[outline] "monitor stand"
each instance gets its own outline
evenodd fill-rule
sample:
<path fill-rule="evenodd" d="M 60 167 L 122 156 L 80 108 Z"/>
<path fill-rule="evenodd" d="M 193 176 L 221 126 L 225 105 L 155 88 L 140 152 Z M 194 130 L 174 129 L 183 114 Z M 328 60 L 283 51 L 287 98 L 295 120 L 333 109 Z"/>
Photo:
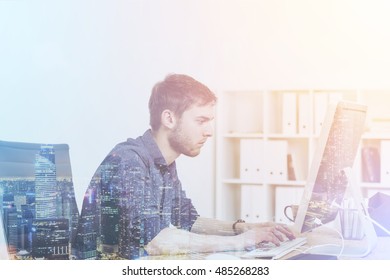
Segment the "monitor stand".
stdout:
<path fill-rule="evenodd" d="M 359 246 L 344 245 L 344 244 L 328 244 L 314 246 L 306 251 L 307 253 L 318 254 L 330 255 L 334 256 L 352 258 L 361 258 L 366 256 L 370 254 L 377 244 L 377 237 L 371 218 L 370 218 L 362 197 L 361 192 L 357 183 L 354 176 L 352 176 L 352 168 L 345 168 L 344 171 L 348 180 L 347 193 L 350 193 L 357 207 L 358 216 L 361 222 L 361 227 L 362 225 L 365 238 L 359 241 Z"/>

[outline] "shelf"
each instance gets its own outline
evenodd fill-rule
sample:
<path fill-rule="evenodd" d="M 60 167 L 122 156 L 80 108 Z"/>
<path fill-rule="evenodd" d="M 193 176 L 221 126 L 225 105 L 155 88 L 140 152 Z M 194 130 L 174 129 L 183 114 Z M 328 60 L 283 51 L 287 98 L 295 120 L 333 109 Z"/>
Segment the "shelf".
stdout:
<path fill-rule="evenodd" d="M 269 183 L 269 185 L 282 186 L 304 186 L 306 185 L 306 181 L 303 181 L 300 180 L 296 181 L 287 181 L 275 182 Z"/>
<path fill-rule="evenodd" d="M 263 185 L 263 182 L 253 181 L 247 181 L 240 179 L 226 179 L 221 181 L 226 184 L 239 185 Z"/>
<path fill-rule="evenodd" d="M 232 133 L 227 133 L 223 134 L 224 139 L 225 138 L 258 138 L 279 139 L 309 139 L 314 137 L 316 136 L 311 135 L 291 134 L 284 134 L 274 133 L 270 134 L 260 133 L 244 133 L 234 132 Z"/>
<path fill-rule="evenodd" d="M 239 185 L 269 185 L 288 186 L 303 186 L 307 183 L 304 181 L 289 181 L 269 182 L 262 182 L 248 181 L 240 179 L 236 179 L 232 178 L 234 179 L 226 179 L 221 181 L 226 184 Z"/>
<path fill-rule="evenodd" d="M 388 187 L 383 186 L 383 183 L 377 183 L 365 182 L 361 182 L 360 185 L 363 188 L 368 188 L 385 189 L 390 189 L 390 186 Z"/>
<path fill-rule="evenodd" d="M 223 137 L 228 138 L 264 138 L 264 134 L 260 133 L 225 133 L 223 136 Z"/>
<path fill-rule="evenodd" d="M 240 179 L 236 179 L 232 178 L 234 179 L 225 179 L 221 181 L 226 184 L 237 185 L 264 185 L 285 186 L 304 186 L 306 185 L 306 181 L 290 181 L 270 182 L 262 182 L 248 181 Z M 388 187 L 382 185 L 384 184 L 380 183 L 361 182 L 360 184 L 359 182 L 359 186 L 363 188 L 369 188 L 386 189 L 390 189 L 390 186 Z"/>
<path fill-rule="evenodd" d="M 377 133 L 367 132 L 362 135 L 362 140 L 389 140 L 390 138 L 390 133 Z"/>
<path fill-rule="evenodd" d="M 376 177 L 381 179 L 381 183 L 365 182 L 358 183 L 365 197 L 375 191 L 390 192 L 390 128 L 378 121 L 390 119 L 390 115 L 386 100 L 390 100 L 390 89 L 375 95 L 376 92 L 343 89 L 337 90 L 327 89 L 287 90 L 231 90 L 221 92 L 217 119 L 216 148 L 216 217 L 225 220 L 235 220 L 240 218 L 261 216 L 264 220 L 272 220 L 282 213 L 285 206 L 291 204 L 299 204 L 314 155 L 318 146 L 325 115 L 329 104 L 339 100 L 353 101 L 367 105 L 370 110 L 367 111 L 367 129 L 360 140 L 360 148 L 355 162 L 358 180 L 368 180 L 367 172 L 374 173 Z M 370 160 L 368 169 L 366 157 L 371 155 L 376 157 Z M 374 149 L 377 154 L 366 154 Z"/>
<path fill-rule="evenodd" d="M 291 134 L 284 134 L 272 133 L 274 134 L 269 134 L 265 135 L 266 138 L 273 139 L 308 139 L 312 137 L 311 135 Z"/>

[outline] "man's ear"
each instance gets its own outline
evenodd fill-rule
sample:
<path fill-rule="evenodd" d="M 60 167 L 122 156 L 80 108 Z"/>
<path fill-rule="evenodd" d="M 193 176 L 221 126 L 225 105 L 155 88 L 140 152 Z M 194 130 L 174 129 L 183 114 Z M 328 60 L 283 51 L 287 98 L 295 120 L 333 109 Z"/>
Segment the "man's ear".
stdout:
<path fill-rule="evenodd" d="M 177 120 L 175 114 L 171 111 L 167 109 L 163 111 L 161 115 L 161 124 L 165 127 L 169 129 L 175 128 Z"/>

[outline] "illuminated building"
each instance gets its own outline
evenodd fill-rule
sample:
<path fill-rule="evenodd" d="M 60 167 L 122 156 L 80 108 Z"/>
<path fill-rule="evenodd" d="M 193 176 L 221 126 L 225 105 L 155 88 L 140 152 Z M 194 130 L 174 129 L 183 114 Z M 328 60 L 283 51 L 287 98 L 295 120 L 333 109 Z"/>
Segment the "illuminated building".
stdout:
<path fill-rule="evenodd" d="M 69 223 L 68 219 L 41 219 L 37 220 L 33 220 L 32 227 L 32 258 L 57 259 L 69 259 L 70 250 L 69 235 Z"/>
<path fill-rule="evenodd" d="M 41 146 L 40 153 L 36 154 L 35 167 L 35 177 L 36 211 L 36 219 L 56 218 L 58 215 L 57 209 L 58 203 L 57 181 L 56 176 L 55 154 L 53 146 L 46 145 L 48 146 Z"/>

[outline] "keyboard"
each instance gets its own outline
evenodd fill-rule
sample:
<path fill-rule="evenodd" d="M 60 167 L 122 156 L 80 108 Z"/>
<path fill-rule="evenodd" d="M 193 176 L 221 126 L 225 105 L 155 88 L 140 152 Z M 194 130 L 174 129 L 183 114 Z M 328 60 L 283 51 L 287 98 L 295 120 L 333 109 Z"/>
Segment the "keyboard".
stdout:
<path fill-rule="evenodd" d="M 292 240 L 288 240 L 281 242 L 280 246 L 276 246 L 276 245 L 270 242 L 265 243 L 261 243 L 260 246 L 255 249 L 248 252 L 241 256 L 243 258 L 259 258 L 274 259 L 278 259 L 289 253 L 307 242 L 307 237 L 300 237 Z"/>

